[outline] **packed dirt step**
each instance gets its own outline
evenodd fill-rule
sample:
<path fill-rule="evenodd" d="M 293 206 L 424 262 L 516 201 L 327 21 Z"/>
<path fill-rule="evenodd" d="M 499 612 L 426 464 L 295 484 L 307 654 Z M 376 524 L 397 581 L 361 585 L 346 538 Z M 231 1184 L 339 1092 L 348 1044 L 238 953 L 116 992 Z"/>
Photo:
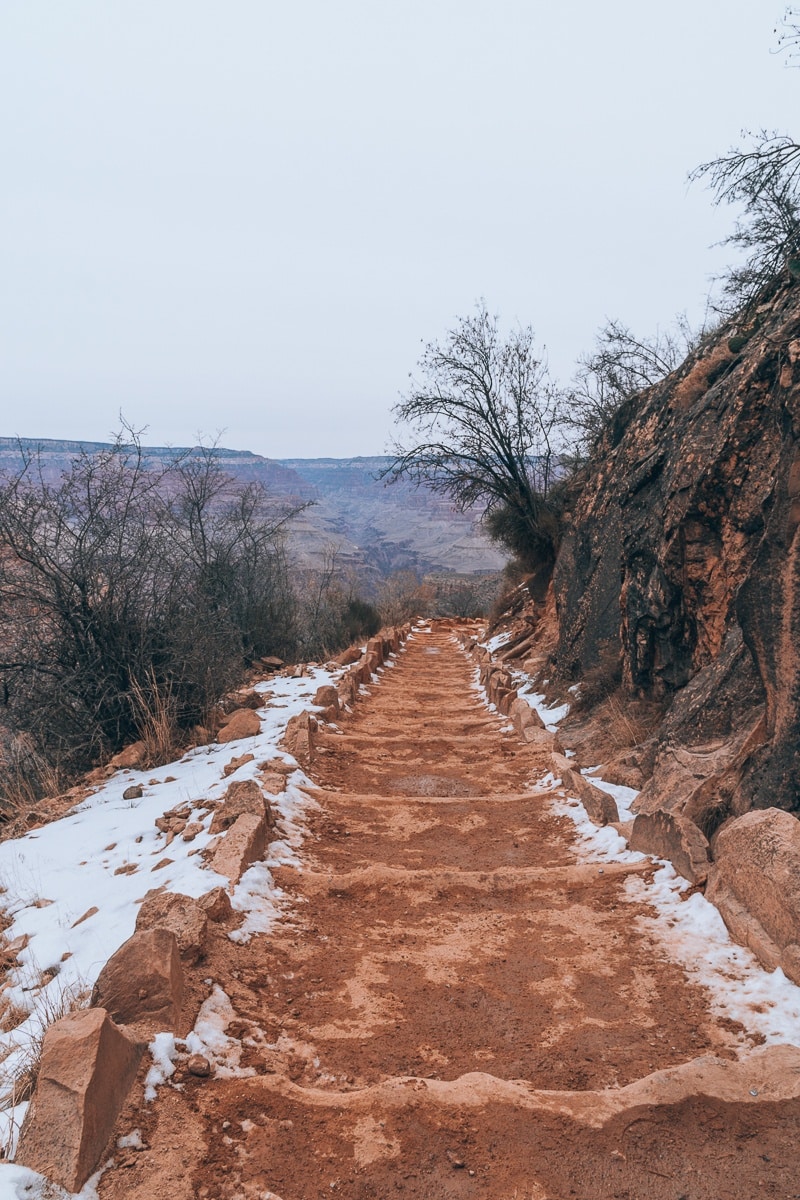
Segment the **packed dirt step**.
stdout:
<path fill-rule="evenodd" d="M 623 891 L 628 874 L 652 871 L 651 863 L 596 864 L 577 861 L 572 823 L 554 813 L 542 780 L 550 757 L 511 733 L 506 719 L 490 712 L 473 683 L 474 670 L 448 628 L 435 625 L 417 633 L 356 711 L 320 736 L 311 772 L 317 788 L 302 870 L 283 868 L 278 881 L 292 902 L 272 933 L 243 947 L 219 938 L 203 970 L 228 993 L 234 1012 L 226 1033 L 241 1044 L 240 1073 L 201 1078 L 182 1070 L 149 1107 L 134 1091 L 118 1124 L 117 1138 L 139 1129 L 142 1146 L 119 1150 L 99 1185 L 100 1200 L 164 1197 L 210 1200 L 369 1200 L 398 1195 L 427 1200 L 602 1200 L 751 1200 L 755 1196 L 800 1197 L 800 1050 L 743 1045 L 740 1027 L 712 1015 L 708 995 L 642 931 L 635 918 L 642 908 Z"/>

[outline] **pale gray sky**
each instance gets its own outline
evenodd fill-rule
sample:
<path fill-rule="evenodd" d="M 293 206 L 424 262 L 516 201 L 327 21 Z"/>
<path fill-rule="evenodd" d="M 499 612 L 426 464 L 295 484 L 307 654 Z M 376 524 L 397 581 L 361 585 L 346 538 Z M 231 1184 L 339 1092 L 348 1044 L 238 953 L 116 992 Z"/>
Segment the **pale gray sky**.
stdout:
<path fill-rule="evenodd" d="M 800 75 L 772 53 L 782 0 L 674 0 L 668 5 L 636 0 L 401 0 L 0 0 L 0 435 L 104 439 L 116 426 L 119 409 L 155 443 L 183 444 L 223 429 L 223 444 L 278 457 L 381 453 L 391 432 L 390 411 L 425 340 L 441 335 L 481 297 L 508 322 L 532 323 L 556 373 L 565 377 L 606 316 L 619 317 L 646 334 L 681 310 L 699 319 L 709 278 L 724 258 L 707 247 L 729 230 L 734 214 L 712 209 L 708 194 L 684 179 L 692 166 L 727 149 L 743 126 L 792 129 L 800 107 Z"/>

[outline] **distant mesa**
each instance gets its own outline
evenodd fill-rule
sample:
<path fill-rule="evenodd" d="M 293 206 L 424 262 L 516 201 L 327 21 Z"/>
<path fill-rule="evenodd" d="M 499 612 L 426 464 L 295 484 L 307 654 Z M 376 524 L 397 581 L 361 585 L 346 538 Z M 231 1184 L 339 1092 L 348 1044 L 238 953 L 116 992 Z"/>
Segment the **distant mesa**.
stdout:
<path fill-rule="evenodd" d="M 404 480 L 387 487 L 377 476 L 391 460 L 386 456 L 273 460 L 248 451 L 219 447 L 214 452 L 227 474 L 242 482 L 261 482 L 276 497 L 291 503 L 315 502 L 294 520 L 289 539 L 290 548 L 300 565 L 312 570 L 335 554 L 338 565 L 382 576 L 408 568 L 422 574 L 437 572 L 484 574 L 501 570 L 506 557 L 483 535 L 476 513 L 460 513 L 442 496 Z M 23 454 L 38 454 L 45 482 L 56 483 L 77 453 L 109 449 L 109 443 L 100 442 L 0 437 L 0 471 L 13 472 L 21 467 Z M 177 453 L 191 453 L 191 448 L 143 447 L 147 458 L 156 462 Z"/>

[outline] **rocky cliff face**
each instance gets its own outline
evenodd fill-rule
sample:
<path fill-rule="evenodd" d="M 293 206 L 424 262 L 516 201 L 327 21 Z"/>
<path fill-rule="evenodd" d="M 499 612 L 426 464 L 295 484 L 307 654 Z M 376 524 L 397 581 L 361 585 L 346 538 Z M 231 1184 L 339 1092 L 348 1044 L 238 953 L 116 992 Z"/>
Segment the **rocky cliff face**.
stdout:
<path fill-rule="evenodd" d="M 798 557 L 800 514 L 800 286 L 784 285 L 761 309 L 747 339 L 725 328 L 661 384 L 630 401 L 620 413 L 579 481 L 554 579 L 559 628 L 557 667 L 562 677 L 575 678 L 621 655 L 623 682 L 638 695 L 662 701 L 666 714 L 648 754 L 654 770 L 638 801 L 642 812 L 665 808 L 690 816 L 710 837 L 725 818 L 770 805 L 800 813 L 800 580 Z"/>

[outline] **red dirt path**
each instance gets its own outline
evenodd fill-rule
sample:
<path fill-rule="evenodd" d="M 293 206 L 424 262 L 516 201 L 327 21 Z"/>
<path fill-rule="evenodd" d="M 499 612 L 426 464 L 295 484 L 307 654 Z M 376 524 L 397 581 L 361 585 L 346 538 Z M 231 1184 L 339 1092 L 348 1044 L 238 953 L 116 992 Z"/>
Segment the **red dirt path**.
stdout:
<path fill-rule="evenodd" d="M 226 989 L 238 1016 L 228 1033 L 243 1039 L 250 1078 L 199 1080 L 178 1069 L 181 1092 L 166 1086 L 146 1109 L 139 1093 L 131 1098 L 117 1131 L 141 1128 L 146 1149 L 116 1151 L 116 1165 L 101 1178 L 100 1200 L 201 1197 L 205 1200 L 318 1200 L 322 1197 L 502 1200 L 635 1200 L 751 1200 L 752 1196 L 800 1197 L 800 1101 L 750 1099 L 750 1079 L 720 1065 L 722 1083 L 710 1084 L 701 1064 L 648 1082 L 647 1076 L 709 1054 L 733 1060 L 736 1033 L 709 1013 L 706 995 L 635 926 L 637 907 L 622 894 L 625 875 L 643 867 L 580 865 L 571 850 L 571 825 L 551 812 L 548 796 L 534 785 L 549 763 L 502 727 L 471 689 L 471 667 L 444 626 L 417 635 L 339 732 L 325 732 L 311 773 L 317 784 L 303 871 L 283 870 L 279 882 L 292 899 L 290 914 L 269 934 L 241 948 L 217 933 L 201 972 Z"/>

